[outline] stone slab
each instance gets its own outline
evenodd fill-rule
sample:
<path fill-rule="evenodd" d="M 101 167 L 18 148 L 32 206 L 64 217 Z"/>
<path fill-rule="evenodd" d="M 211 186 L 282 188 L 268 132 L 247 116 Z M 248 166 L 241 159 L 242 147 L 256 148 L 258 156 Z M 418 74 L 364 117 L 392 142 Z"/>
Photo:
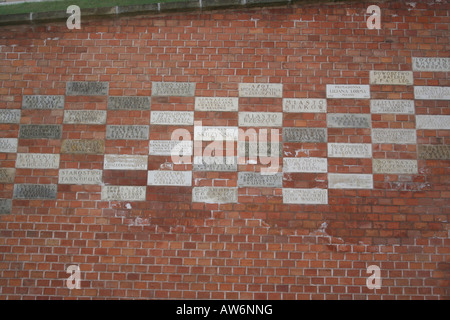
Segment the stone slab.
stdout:
<path fill-rule="evenodd" d="M 216 172 L 236 172 L 238 168 L 237 161 L 236 157 L 194 157 L 193 170 L 201 172 L 207 171 Z"/>
<path fill-rule="evenodd" d="M 417 160 L 390 159 L 373 159 L 373 173 L 376 174 L 418 174 L 418 164 Z"/>
<path fill-rule="evenodd" d="M 148 185 L 151 186 L 192 186 L 192 171 L 148 171 Z"/>
<path fill-rule="evenodd" d="M 328 172 L 328 163 L 327 158 L 315 158 L 311 157 L 307 158 L 306 157 L 302 158 L 283 158 L 283 172 L 298 173 L 324 173 Z"/>
<path fill-rule="evenodd" d="M 106 130 L 106 139 L 109 140 L 149 140 L 149 133 L 150 127 L 146 125 L 107 125 Z"/>
<path fill-rule="evenodd" d="M 60 162 L 60 154 L 44 154 L 22 153 L 18 153 L 16 161 L 16 168 L 37 169 L 58 169 Z"/>
<path fill-rule="evenodd" d="M 13 168 L 0 168 L 0 183 L 14 183 L 15 177 L 15 171 L 17 171 Z"/>
<path fill-rule="evenodd" d="M 20 123 L 21 115 L 21 110 L 15 109 L 3 109 L 1 110 L 0 111 L 0 123 L 5 124 L 16 124 Z"/>
<path fill-rule="evenodd" d="M 373 175 L 369 174 L 328 174 L 328 185 L 329 189 L 373 189 Z"/>
<path fill-rule="evenodd" d="M 14 187 L 14 193 L 13 197 L 16 199 L 26 199 L 55 200 L 57 197 L 57 185 L 51 184 L 15 184 Z"/>
<path fill-rule="evenodd" d="M 450 100 L 450 87 L 428 86 L 415 86 L 414 89 L 415 99 L 418 100 Z"/>
<path fill-rule="evenodd" d="M 283 173 L 277 173 L 273 175 L 264 175 L 258 172 L 238 172 L 238 187 L 248 187 L 265 188 L 263 187 L 270 188 L 283 188 Z"/>
<path fill-rule="evenodd" d="M 327 128 L 283 128 L 283 141 L 286 142 L 312 143 L 327 143 Z"/>
<path fill-rule="evenodd" d="M 239 112 L 239 126 L 244 127 L 283 127 L 283 113 L 265 112 Z"/>
<path fill-rule="evenodd" d="M 179 156 L 181 151 L 182 156 L 193 156 L 193 141 L 183 141 L 161 140 L 151 140 L 149 143 L 149 154 L 155 156 L 170 156 L 174 155 Z"/>
<path fill-rule="evenodd" d="M 103 154 L 105 150 L 105 144 L 104 140 L 95 139 L 91 140 L 66 139 L 68 140 L 63 140 L 61 148 L 61 153 L 66 154 Z"/>
<path fill-rule="evenodd" d="M 3 214 L 10 214 L 12 210 L 12 200 L 10 199 L 0 199 L 0 215 Z"/>
<path fill-rule="evenodd" d="M 419 159 L 428 160 L 450 160 L 450 145 L 419 145 L 418 148 L 418 155 Z"/>
<path fill-rule="evenodd" d="M 22 99 L 22 109 L 64 109 L 65 96 L 61 95 L 24 95 Z"/>
<path fill-rule="evenodd" d="M 225 141 L 237 141 L 239 136 L 239 131 L 238 127 L 229 127 L 207 126 L 195 126 L 194 129 L 194 140 L 209 141 L 216 141 L 220 140 Z"/>
<path fill-rule="evenodd" d="M 287 113 L 327 113 L 327 99 L 283 99 L 283 111 Z"/>
<path fill-rule="evenodd" d="M 371 114 L 327 114 L 327 126 L 330 128 L 371 128 Z"/>
<path fill-rule="evenodd" d="M 197 97 L 195 100 L 195 110 L 198 111 L 209 112 L 207 111 L 216 112 L 237 112 L 239 109 L 239 98 L 212 97 Z"/>
<path fill-rule="evenodd" d="M 102 110 L 65 110 L 64 113 L 64 117 L 63 124 L 97 124 L 101 125 L 106 123 L 107 112 Z"/>
<path fill-rule="evenodd" d="M 83 82 L 77 81 L 73 82 L 68 82 L 66 88 L 66 95 L 71 96 L 103 96 L 108 95 L 109 91 L 109 82 L 99 82 L 85 81 Z"/>
<path fill-rule="evenodd" d="M 107 170 L 148 170 L 148 156 L 134 155 L 115 155 L 109 154 L 104 156 L 104 169 Z"/>
<path fill-rule="evenodd" d="M 414 71 L 439 72 L 450 72 L 450 58 L 437 58 L 417 57 L 413 57 L 412 60 L 412 66 Z"/>
<path fill-rule="evenodd" d="M 20 125 L 19 138 L 22 139 L 61 139 L 62 133 L 62 125 L 41 125 L 23 124 L 25 125 Z"/>
<path fill-rule="evenodd" d="M 370 73 L 370 84 L 377 85 L 414 85 L 413 72 L 411 71 L 376 71 L 372 70 Z"/>
<path fill-rule="evenodd" d="M 414 100 L 371 100 L 371 113 L 374 114 L 411 114 L 411 115 L 415 114 L 415 107 Z"/>
<path fill-rule="evenodd" d="M 102 186 L 102 192 L 101 199 L 104 201 L 146 201 L 146 186 Z"/>
<path fill-rule="evenodd" d="M 238 141 L 238 156 L 243 158 L 254 157 L 282 157 L 283 153 L 283 143 L 270 143 L 272 142 L 265 143 L 261 143 L 245 141 Z M 272 149 L 274 150 L 274 154 L 272 154 Z"/>
<path fill-rule="evenodd" d="M 412 129 L 372 129 L 372 143 L 389 144 L 417 144 L 417 135 L 416 130 Z"/>
<path fill-rule="evenodd" d="M 14 138 L 0 138 L 0 153 L 15 153 L 17 152 L 18 144 L 18 139 Z"/>
<path fill-rule="evenodd" d="M 239 83 L 239 97 L 257 97 L 278 98 L 283 98 L 283 85 L 281 84 L 254 83 L 253 83 Z"/>
<path fill-rule="evenodd" d="M 117 97 L 108 97 L 108 110 L 139 110 L 143 111 L 151 109 L 151 97 L 129 96 Z"/>
<path fill-rule="evenodd" d="M 74 169 L 60 169 L 59 172 L 59 179 L 58 184 L 85 185 L 100 185 L 103 183 L 102 178 L 103 173 L 102 170 L 96 170 Z"/>
<path fill-rule="evenodd" d="M 152 87 L 152 96 L 172 96 L 191 97 L 195 96 L 196 83 L 183 82 L 153 82 Z"/>
<path fill-rule="evenodd" d="M 186 111 L 151 111 L 151 124 L 156 125 L 188 126 L 193 125 L 194 123 L 194 112 Z"/>
<path fill-rule="evenodd" d="M 192 194 L 192 202 L 213 203 L 221 204 L 230 203 L 238 203 L 238 188 L 220 187 L 194 187 Z"/>
<path fill-rule="evenodd" d="M 327 85 L 327 98 L 330 99 L 370 99 L 370 85 Z"/>
<path fill-rule="evenodd" d="M 417 115 L 416 118 L 416 128 L 419 129 L 440 130 L 450 130 L 450 115 Z"/>
<path fill-rule="evenodd" d="M 372 144 L 348 143 L 328 143 L 328 157 L 335 158 L 372 158 Z"/>
<path fill-rule="evenodd" d="M 328 204 L 328 190 L 324 189 L 296 189 L 284 188 L 282 192 L 283 194 L 283 204 L 306 204 L 315 205 L 324 204 Z"/>

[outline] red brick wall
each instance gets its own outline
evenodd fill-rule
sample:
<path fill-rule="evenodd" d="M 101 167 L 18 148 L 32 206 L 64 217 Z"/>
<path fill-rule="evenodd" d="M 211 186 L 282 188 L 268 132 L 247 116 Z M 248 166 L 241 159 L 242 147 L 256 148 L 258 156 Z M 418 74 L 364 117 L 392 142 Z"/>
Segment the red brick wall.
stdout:
<path fill-rule="evenodd" d="M 194 172 L 192 187 L 146 187 L 146 201 L 101 201 L 101 185 L 58 185 L 56 200 L 13 200 L 14 184 L 58 184 L 58 169 L 16 169 L 15 183 L 0 183 L 0 199 L 12 199 L 12 213 L 0 215 L 0 299 L 94 298 L 309 299 L 441 299 L 449 297 L 449 249 L 448 228 L 450 188 L 450 159 L 426 160 L 418 158 L 418 144 L 450 145 L 450 130 L 417 130 L 417 144 L 372 144 L 371 129 L 328 128 L 328 142 L 371 143 L 375 159 L 418 159 L 418 174 L 402 175 L 373 174 L 374 189 L 328 189 L 328 205 L 283 204 L 282 188 L 239 188 L 238 203 L 224 204 L 192 203 L 192 188 L 207 185 L 237 187 L 237 172 Z M 239 97 L 239 83 L 283 83 L 283 98 L 326 98 L 327 84 L 368 85 L 370 70 L 412 71 L 412 57 L 449 57 L 449 5 L 444 2 L 428 0 L 409 4 L 402 1 L 378 2 L 382 12 L 382 30 L 368 30 L 366 9 L 373 2 L 244 9 L 82 20 L 82 30 L 67 30 L 65 22 L 0 27 L 0 109 L 21 109 L 23 95 L 65 95 L 64 109 L 48 110 L 21 110 L 21 124 L 62 124 L 62 139 L 18 139 L 18 153 L 60 153 L 59 169 L 69 168 L 102 170 L 105 154 L 149 155 L 148 141 L 106 140 L 107 125 L 150 125 L 149 110 L 128 112 L 107 109 L 107 96 L 66 96 L 66 84 L 71 81 L 101 81 L 109 83 L 109 96 L 152 96 L 152 82 L 196 82 L 196 97 Z M 415 115 L 450 115 L 449 100 L 416 100 L 414 115 L 371 114 L 372 128 L 415 128 Z M 284 173 L 283 188 L 327 188 L 327 173 Z M 328 173 L 338 172 L 372 174 L 372 159 L 328 158 Z M 64 110 L 81 110 L 107 110 L 107 124 L 77 125 L 63 124 Z M 62 154 L 61 146 L 64 139 L 104 139 L 105 149 L 101 154 Z M 147 171 L 103 171 L 104 185 L 147 186 Z M 327 113 L 370 114 L 370 99 L 327 99 Z M 327 128 L 327 115 L 322 113 L 284 113 L 284 127 Z M 414 85 L 370 85 L 371 99 L 414 99 Z M 327 157 L 327 143 L 284 143 L 283 157 Z M 282 112 L 282 98 L 241 98 L 238 111 Z M 194 97 L 152 97 L 151 110 L 194 111 Z M 238 126 L 238 112 L 209 113 L 195 111 L 195 120 L 202 120 L 204 126 Z M 413 72 L 415 86 L 450 86 L 449 72 Z M 380 266 L 382 289 L 372 290 L 366 287 L 367 269 L 371 265 Z M 81 268 L 81 289 L 68 290 L 66 268 L 75 264 Z M 150 126 L 150 140 L 168 140 L 176 126 Z M 149 156 L 148 171 L 170 167 L 170 157 Z M 1 124 L 0 138 L 18 138 L 20 124 Z M 0 152 L 0 168 L 15 168 L 17 154 Z M 258 171 L 260 166 L 241 165 L 237 171 Z M 175 165 L 173 170 L 192 170 L 192 165 Z"/>

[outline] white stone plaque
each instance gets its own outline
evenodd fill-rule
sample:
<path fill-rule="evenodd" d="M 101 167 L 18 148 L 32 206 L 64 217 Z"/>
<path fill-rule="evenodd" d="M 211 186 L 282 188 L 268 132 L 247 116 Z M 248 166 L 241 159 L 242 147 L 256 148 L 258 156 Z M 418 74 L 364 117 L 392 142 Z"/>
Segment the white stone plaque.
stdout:
<path fill-rule="evenodd" d="M 18 139 L 14 138 L 0 138 L 0 153 L 15 153 L 17 152 L 18 144 Z"/>
<path fill-rule="evenodd" d="M 330 128 L 371 128 L 371 114 L 347 114 L 327 114 L 327 127 Z"/>
<path fill-rule="evenodd" d="M 148 170 L 148 156 L 134 155 L 115 155 L 109 154 L 104 156 L 104 169 L 107 170 Z"/>
<path fill-rule="evenodd" d="M 194 125 L 194 112 L 186 111 L 151 111 L 151 124 L 156 125 Z"/>
<path fill-rule="evenodd" d="M 328 185 L 329 189 L 373 189 L 373 175 L 369 174 L 328 174 Z"/>
<path fill-rule="evenodd" d="M 239 126 L 244 127 L 283 127 L 283 113 L 263 112 L 239 112 Z"/>
<path fill-rule="evenodd" d="M 64 105 L 65 97 L 61 95 L 24 95 L 22 101 L 22 108 L 25 109 L 63 109 Z"/>
<path fill-rule="evenodd" d="M 414 87 L 415 99 L 420 100 L 450 100 L 450 87 L 428 86 L 416 86 Z"/>
<path fill-rule="evenodd" d="M 192 171 L 148 171 L 148 185 L 151 186 L 192 186 Z"/>
<path fill-rule="evenodd" d="M 65 110 L 64 113 L 64 118 L 63 123 L 68 124 L 105 124 L 106 122 L 107 112 L 102 110 Z"/>
<path fill-rule="evenodd" d="M 327 85 L 327 98 L 332 99 L 370 99 L 370 85 Z"/>
<path fill-rule="evenodd" d="M 419 129 L 442 130 L 450 130 L 450 115 L 417 115 L 416 118 L 416 128 Z"/>
<path fill-rule="evenodd" d="M 106 139 L 111 140 L 149 140 L 149 126 L 143 125 L 107 125 L 106 130 Z"/>
<path fill-rule="evenodd" d="M 61 184 L 86 185 L 102 185 L 102 170 L 96 170 L 74 169 L 59 169 L 59 179 L 58 183 Z"/>
<path fill-rule="evenodd" d="M 418 174 L 418 164 L 417 160 L 390 159 L 373 159 L 373 173 L 376 174 Z"/>
<path fill-rule="evenodd" d="M 60 161 L 60 154 L 46 154 L 18 153 L 16 163 L 16 168 L 39 169 L 58 169 Z"/>
<path fill-rule="evenodd" d="M 411 115 L 415 114 L 415 109 L 414 100 L 371 100 L 371 113 L 376 114 L 411 114 Z"/>
<path fill-rule="evenodd" d="M 283 111 L 289 113 L 327 113 L 327 99 L 283 99 Z"/>
<path fill-rule="evenodd" d="M 202 111 L 207 112 L 205 111 L 226 112 L 237 112 L 239 108 L 239 98 L 212 97 L 197 97 L 195 100 L 195 111 Z"/>
<path fill-rule="evenodd" d="M 194 187 L 192 194 L 192 202 L 217 203 L 217 204 L 234 203 L 238 203 L 238 188 L 220 187 Z"/>
<path fill-rule="evenodd" d="M 328 143 L 328 157 L 337 158 L 372 158 L 372 144 L 346 143 Z"/>
<path fill-rule="evenodd" d="M 66 95 L 71 96 L 95 96 L 108 95 L 109 87 L 109 83 L 107 82 L 80 81 L 78 82 L 68 82 L 66 88 Z"/>
<path fill-rule="evenodd" d="M 3 109 L 1 110 L 0 111 L 0 123 L 5 123 L 16 124 L 20 123 L 21 114 L 21 110 L 15 109 Z"/>
<path fill-rule="evenodd" d="M 277 188 L 283 188 L 283 173 L 277 173 L 273 175 L 264 175 L 258 172 L 238 172 L 238 186 L 241 187 Z"/>
<path fill-rule="evenodd" d="M 233 172 L 237 171 L 237 157 L 205 157 L 194 157 L 194 165 L 193 167 L 194 171 L 206 171 L 227 172 Z"/>
<path fill-rule="evenodd" d="M 191 97 L 195 96 L 196 83 L 179 82 L 154 82 L 152 86 L 153 86 L 152 91 L 152 96 L 178 96 Z"/>
<path fill-rule="evenodd" d="M 281 84 L 254 83 L 253 83 L 240 83 L 239 86 L 239 97 L 265 97 L 278 98 L 282 98 L 283 94 L 283 85 Z"/>
<path fill-rule="evenodd" d="M 300 173 L 326 173 L 328 170 L 328 163 L 327 158 L 302 158 L 283 158 L 283 172 Z"/>
<path fill-rule="evenodd" d="M 149 154 L 155 156 L 170 156 L 174 155 L 179 156 L 179 155 L 184 156 L 193 156 L 193 141 L 183 141 L 161 140 L 151 140 L 149 143 Z"/>
<path fill-rule="evenodd" d="M 199 126 L 195 126 L 194 129 L 194 140 L 211 141 L 221 140 L 224 141 L 238 141 L 239 132 L 238 127 L 233 127 Z"/>
<path fill-rule="evenodd" d="M 102 186 L 102 192 L 101 199 L 104 201 L 146 201 L 146 186 Z"/>
<path fill-rule="evenodd" d="M 315 205 L 324 204 L 328 204 L 328 190 L 324 189 L 295 189 L 285 188 L 282 190 L 283 196 L 283 204 L 310 204 Z"/>
<path fill-rule="evenodd" d="M 412 129 L 380 129 L 372 129 L 372 143 L 389 144 L 417 144 L 417 137 L 416 130 Z"/>
<path fill-rule="evenodd" d="M 414 85 L 413 75 L 413 71 L 373 71 L 373 69 L 370 73 L 370 84 L 379 85 Z"/>
<path fill-rule="evenodd" d="M 413 57 L 412 60 L 413 70 L 416 71 L 442 72 L 450 72 L 450 58 L 435 58 L 417 57 Z"/>

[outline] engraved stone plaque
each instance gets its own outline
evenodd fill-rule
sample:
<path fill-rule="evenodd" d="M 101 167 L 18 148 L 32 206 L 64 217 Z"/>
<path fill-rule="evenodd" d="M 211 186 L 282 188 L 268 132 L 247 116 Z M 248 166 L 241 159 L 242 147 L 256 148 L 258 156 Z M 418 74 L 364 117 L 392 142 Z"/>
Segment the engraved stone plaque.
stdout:
<path fill-rule="evenodd" d="M 192 186 L 192 171 L 148 171 L 148 185 L 151 186 Z"/>
<path fill-rule="evenodd" d="M 433 58 L 417 57 L 413 57 L 412 60 L 413 70 L 416 71 L 442 72 L 450 72 L 450 58 Z"/>
<path fill-rule="evenodd" d="M 289 113 L 327 113 L 327 99 L 283 99 L 283 111 Z"/>
<path fill-rule="evenodd" d="M 419 159 L 430 160 L 450 160 L 450 145 L 419 145 L 418 147 Z"/>
<path fill-rule="evenodd" d="M 372 143 L 391 144 L 416 144 L 417 138 L 416 130 L 412 129 L 372 129 Z"/>
<path fill-rule="evenodd" d="M 258 156 L 267 157 L 281 157 L 283 152 L 283 143 L 275 143 L 267 142 L 266 144 L 262 143 L 253 142 L 245 141 L 238 141 L 238 156 L 247 158 L 250 157 L 260 157 Z M 272 149 L 274 150 L 274 154 L 272 154 Z"/>
<path fill-rule="evenodd" d="M 227 172 L 233 172 L 237 171 L 237 161 L 236 157 L 195 157 L 194 160 L 193 171 L 206 171 Z"/>
<path fill-rule="evenodd" d="M 313 143 L 322 143 L 327 142 L 327 128 L 283 128 L 283 142 L 292 142 Z"/>
<path fill-rule="evenodd" d="M 450 130 L 450 115 L 417 115 L 416 118 L 416 128 L 419 129 L 442 130 Z"/>
<path fill-rule="evenodd" d="M 283 85 L 281 84 L 254 83 L 253 83 L 240 83 L 239 86 L 239 97 L 265 97 L 278 98 L 282 98 L 283 94 Z"/>
<path fill-rule="evenodd" d="M 43 199 L 41 200 L 49 199 L 49 200 L 57 198 L 57 185 L 51 184 L 15 184 L 14 187 L 14 198 L 17 199 Z"/>
<path fill-rule="evenodd" d="M 294 172 L 303 173 L 326 173 L 328 170 L 328 162 L 326 158 L 313 158 L 283 158 L 283 172 L 289 172 L 296 173 Z"/>
<path fill-rule="evenodd" d="M 101 96 L 108 95 L 109 89 L 109 82 L 97 82 L 87 81 L 85 82 L 68 82 L 66 89 L 66 95 L 71 96 Z"/>
<path fill-rule="evenodd" d="M 327 126 L 330 128 L 371 128 L 371 114 L 327 114 Z"/>
<path fill-rule="evenodd" d="M 105 144 L 104 140 L 88 140 L 66 139 L 68 140 L 63 140 L 61 149 L 61 153 L 68 154 L 103 154 L 105 149 Z"/>
<path fill-rule="evenodd" d="M 149 154 L 156 156 L 169 156 L 173 155 L 180 156 L 193 156 L 193 141 L 183 141 L 161 140 L 151 140 L 149 144 Z"/>
<path fill-rule="evenodd" d="M 148 156 L 132 155 L 113 155 L 109 154 L 104 156 L 104 169 L 107 170 L 147 170 L 148 166 Z"/>
<path fill-rule="evenodd" d="M 413 75 L 413 71 L 370 71 L 370 84 L 379 85 L 414 85 Z"/>
<path fill-rule="evenodd" d="M 195 126 L 194 129 L 194 140 L 211 141 L 221 140 L 224 141 L 234 141 L 238 140 L 239 132 L 238 127 L 227 127 L 205 126 Z"/>
<path fill-rule="evenodd" d="M 22 101 L 22 108 L 25 109 L 64 109 L 64 100 L 65 102 L 64 96 L 60 95 L 24 95 Z"/>
<path fill-rule="evenodd" d="M 420 100 L 450 100 L 450 87 L 427 86 L 426 86 L 415 86 L 414 89 L 415 99 Z"/>
<path fill-rule="evenodd" d="M 149 126 L 143 125 L 108 125 L 106 129 L 106 139 L 111 140 L 149 140 Z"/>
<path fill-rule="evenodd" d="M 107 112 L 100 110 L 66 110 L 64 113 L 64 119 L 63 123 L 68 124 L 105 124 L 106 122 Z"/>
<path fill-rule="evenodd" d="M 59 179 L 58 183 L 61 184 L 86 185 L 102 185 L 102 170 L 93 170 L 71 169 L 60 169 L 59 172 Z"/>
<path fill-rule="evenodd" d="M 328 157 L 337 158 L 372 158 L 372 144 L 346 143 L 328 143 Z"/>
<path fill-rule="evenodd" d="M 373 159 L 373 173 L 376 174 L 418 174 L 418 165 L 417 160 L 389 159 Z"/>
<path fill-rule="evenodd" d="M 17 152 L 18 144 L 18 139 L 14 138 L 0 138 L 0 153 L 15 153 Z"/>
<path fill-rule="evenodd" d="M 324 189 L 295 189 L 285 188 L 281 191 L 283 192 L 283 204 L 310 204 L 314 205 L 323 204 L 328 204 L 328 190 Z"/>
<path fill-rule="evenodd" d="M 195 101 L 195 111 L 204 111 L 225 112 L 237 112 L 239 108 L 239 98 L 212 97 L 197 97 Z"/>
<path fill-rule="evenodd" d="M 126 96 L 120 97 L 115 96 L 108 98 L 108 109 L 111 110 L 150 110 L 151 106 L 151 97 L 130 96 Z"/>
<path fill-rule="evenodd" d="M 239 126 L 244 127 L 282 127 L 283 123 L 283 113 L 263 112 L 239 112 Z"/>
<path fill-rule="evenodd" d="M 216 203 L 218 204 L 233 203 L 237 203 L 238 199 L 238 188 L 218 187 L 194 187 L 192 194 L 192 202 Z"/>
<path fill-rule="evenodd" d="M 327 98 L 332 99 L 370 99 L 370 85 L 327 85 Z"/>
<path fill-rule="evenodd" d="M 15 124 L 21 123 L 20 122 L 21 114 L 21 110 L 13 109 L 3 109 L 1 110 L 0 111 L 0 123 Z"/>
<path fill-rule="evenodd" d="M 15 175 L 15 169 L 13 168 L 0 168 L 0 183 L 14 183 Z"/>
<path fill-rule="evenodd" d="M 152 86 L 152 96 L 174 96 L 191 97 L 195 96 L 196 83 L 177 82 L 154 82 Z"/>
<path fill-rule="evenodd" d="M 102 192 L 101 199 L 104 201 L 146 201 L 146 186 L 102 186 Z"/>
<path fill-rule="evenodd" d="M 39 169 L 58 169 L 60 161 L 60 154 L 46 154 L 18 153 L 16 163 L 16 168 Z"/>
<path fill-rule="evenodd" d="M 62 133 L 62 125 L 20 125 L 19 138 L 24 139 L 61 139 Z"/>
<path fill-rule="evenodd" d="M 371 113 L 376 114 L 415 114 L 415 106 L 413 100 L 371 100 Z"/>
<path fill-rule="evenodd" d="M 329 189 L 373 189 L 373 175 L 369 174 L 328 174 L 328 181 Z"/>
<path fill-rule="evenodd" d="M 264 175 L 258 172 L 238 172 L 238 187 L 254 187 L 261 188 L 259 187 L 276 188 L 283 188 L 283 173 L 277 173 L 273 175 Z"/>
<path fill-rule="evenodd" d="M 9 199 L 0 199 L 0 214 L 10 214 L 12 210 L 12 201 Z"/>
<path fill-rule="evenodd" d="M 151 111 L 151 124 L 156 125 L 194 125 L 194 112 L 184 111 Z"/>

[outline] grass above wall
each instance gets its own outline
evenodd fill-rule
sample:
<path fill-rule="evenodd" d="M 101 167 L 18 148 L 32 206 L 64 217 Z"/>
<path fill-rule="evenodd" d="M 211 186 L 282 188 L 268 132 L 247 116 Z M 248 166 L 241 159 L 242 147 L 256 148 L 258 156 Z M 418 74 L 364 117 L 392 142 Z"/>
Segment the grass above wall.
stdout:
<path fill-rule="evenodd" d="M 60 0 L 58 1 L 34 2 L 14 4 L 0 4 L 0 15 L 16 14 L 20 14 L 34 12 L 66 11 L 67 7 L 71 5 L 78 5 L 81 9 L 86 8 L 109 7 L 120 6 L 137 5 L 168 2 L 184 2 L 187 0 Z"/>

